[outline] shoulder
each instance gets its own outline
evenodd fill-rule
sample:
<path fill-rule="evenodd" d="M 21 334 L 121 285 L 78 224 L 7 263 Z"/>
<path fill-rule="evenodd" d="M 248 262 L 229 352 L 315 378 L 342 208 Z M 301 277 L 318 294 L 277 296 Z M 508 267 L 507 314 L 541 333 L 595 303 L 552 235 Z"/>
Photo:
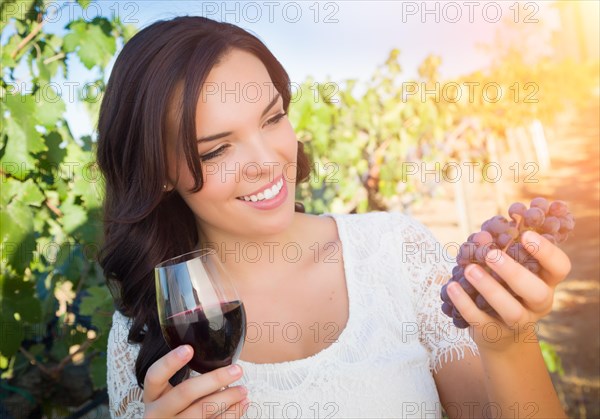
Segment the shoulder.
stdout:
<path fill-rule="evenodd" d="M 324 216 L 328 216 L 334 218 L 338 224 L 350 229 L 358 229 L 365 228 L 367 229 L 375 227 L 382 227 L 386 225 L 391 221 L 392 213 L 391 211 L 371 211 L 373 212 L 344 214 L 328 213 L 321 214 Z"/>
<path fill-rule="evenodd" d="M 342 226 L 349 231 L 363 232 L 373 234 L 385 234 L 392 233 L 398 239 L 405 241 L 413 241 L 417 240 L 430 242 L 435 239 L 431 231 L 419 221 L 410 215 L 395 211 L 374 211 L 365 213 L 351 214 L 338 214 L 328 213 L 322 214 L 332 216 Z"/>
<path fill-rule="evenodd" d="M 132 319 L 131 318 L 126 316 L 119 311 L 120 310 L 115 310 L 112 317 L 112 324 L 111 329 L 120 328 L 124 328 L 128 329 L 130 328 L 132 323 Z"/>
<path fill-rule="evenodd" d="M 132 319 L 123 315 L 119 310 L 115 310 L 112 317 L 112 323 L 109 334 L 108 345 L 110 349 L 110 347 L 139 346 L 128 343 L 128 339 L 129 331 L 132 323 Z"/>
<path fill-rule="evenodd" d="M 379 211 L 367 213 L 336 216 L 343 221 L 346 237 L 362 250 L 369 248 L 377 249 L 381 253 L 383 248 L 388 248 L 402 261 L 402 269 L 415 278 L 422 275 L 412 275 L 418 273 L 437 271 L 444 273 L 449 269 L 448 264 L 451 259 L 448 249 L 438 241 L 430 229 L 412 216 L 396 211 Z"/>
<path fill-rule="evenodd" d="M 432 256 L 441 254 L 441 246 L 429 229 L 412 216 L 395 211 L 373 211 L 373 212 L 354 214 L 336 214 L 324 213 L 335 219 L 338 227 L 341 242 L 347 245 L 348 249 L 365 257 L 377 253 L 381 255 L 389 251 L 401 258 L 404 263 L 419 263 L 424 257 L 429 263 Z"/>

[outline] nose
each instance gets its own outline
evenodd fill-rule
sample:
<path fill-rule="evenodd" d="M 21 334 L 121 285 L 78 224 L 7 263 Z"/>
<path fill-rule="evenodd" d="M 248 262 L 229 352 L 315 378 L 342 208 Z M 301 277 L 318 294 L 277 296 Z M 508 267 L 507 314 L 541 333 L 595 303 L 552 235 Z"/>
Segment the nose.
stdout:
<path fill-rule="evenodd" d="M 248 156 L 242 163 L 242 176 L 245 181 L 262 181 L 266 180 L 271 181 L 273 176 L 277 173 L 277 166 L 279 162 L 277 150 L 272 143 L 273 139 L 270 140 L 259 132 L 251 135 L 245 143 L 244 153 Z"/>

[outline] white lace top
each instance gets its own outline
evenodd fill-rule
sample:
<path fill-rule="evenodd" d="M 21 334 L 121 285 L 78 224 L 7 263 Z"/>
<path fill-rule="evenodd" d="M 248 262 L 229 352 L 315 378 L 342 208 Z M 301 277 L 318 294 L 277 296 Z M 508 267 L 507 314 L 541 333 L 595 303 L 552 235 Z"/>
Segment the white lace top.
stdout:
<path fill-rule="evenodd" d="M 349 318 L 337 341 L 310 357 L 293 361 L 268 364 L 256 364 L 239 360 L 245 374 L 236 384 L 244 384 L 248 389 L 251 403 L 246 413 L 247 418 L 264 418 L 441 417 L 441 406 L 432 373 L 448 362 L 463 357 L 465 347 L 478 356 L 478 348 L 469 336 L 468 329 L 456 329 L 451 320 L 441 312 L 440 288 L 449 277 L 449 264 L 442 256 L 441 246 L 424 226 L 412 218 L 397 212 L 371 212 L 363 214 L 321 214 L 335 218 L 341 243 L 349 305 Z M 108 343 L 107 381 L 111 416 L 130 418 L 143 416 L 142 390 L 137 385 L 134 368 L 139 345 L 127 343 L 128 319 L 117 311 L 114 315 Z"/>

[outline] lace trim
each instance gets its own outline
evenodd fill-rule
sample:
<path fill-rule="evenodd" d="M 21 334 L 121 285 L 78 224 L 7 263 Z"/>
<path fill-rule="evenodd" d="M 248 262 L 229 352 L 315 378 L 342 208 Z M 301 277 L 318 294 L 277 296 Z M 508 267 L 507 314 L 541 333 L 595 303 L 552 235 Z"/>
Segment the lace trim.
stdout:
<path fill-rule="evenodd" d="M 468 329 L 459 329 L 454 326 L 451 318 L 442 313 L 440 294 L 442 286 L 451 278 L 451 271 L 450 262 L 442 246 L 425 226 L 413 218 L 398 212 L 389 211 L 389 213 L 399 238 L 399 246 L 403 270 L 410 283 L 413 294 L 413 304 L 420 334 L 420 340 L 430 353 L 430 371 L 437 373 L 443 364 L 464 358 L 466 348 L 470 348 L 472 355 L 479 356 L 479 350 L 476 344 L 469 335 Z"/>
<path fill-rule="evenodd" d="M 127 338 L 131 320 L 117 311 L 113 315 L 113 324 L 110 330 L 108 340 L 107 367 L 107 384 L 109 399 L 109 411 L 112 418 L 133 418 L 142 417 L 144 412 L 143 391 L 137 384 L 137 379 L 135 373 L 135 364 L 139 351 L 139 344 L 128 344 Z"/>

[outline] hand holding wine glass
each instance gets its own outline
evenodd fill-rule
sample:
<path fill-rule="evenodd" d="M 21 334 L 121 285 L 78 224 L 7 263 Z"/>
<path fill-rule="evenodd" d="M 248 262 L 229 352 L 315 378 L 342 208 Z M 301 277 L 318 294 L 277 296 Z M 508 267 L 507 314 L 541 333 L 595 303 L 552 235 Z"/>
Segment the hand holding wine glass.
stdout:
<path fill-rule="evenodd" d="M 241 367 L 234 365 L 241 351 L 245 336 L 245 314 L 243 305 L 216 253 L 210 250 L 201 250 L 182 255 L 159 264 L 155 270 L 158 311 L 163 334 L 172 351 L 161 358 L 150 367 L 145 377 L 144 390 L 145 417 L 206 417 L 243 415 L 249 403 L 244 386 L 226 387 L 242 377 Z M 188 379 L 174 387 L 170 385 L 169 379 L 186 364 L 202 375 Z"/>

